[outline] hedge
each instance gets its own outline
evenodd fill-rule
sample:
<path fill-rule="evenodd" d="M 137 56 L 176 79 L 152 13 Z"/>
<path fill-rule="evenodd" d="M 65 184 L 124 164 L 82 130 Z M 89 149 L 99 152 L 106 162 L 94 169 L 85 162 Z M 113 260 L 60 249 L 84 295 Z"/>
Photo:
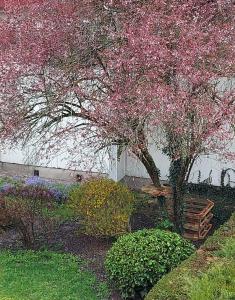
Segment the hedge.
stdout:
<path fill-rule="evenodd" d="M 200 280 L 204 274 L 209 274 L 213 268 L 220 264 L 227 264 L 235 268 L 235 260 L 231 256 L 226 258 L 226 255 L 220 255 L 221 253 L 229 251 L 229 245 L 234 245 L 235 241 L 235 214 L 234 212 L 230 219 L 216 231 L 213 235 L 209 237 L 200 249 L 199 249 L 181 264 L 169 273 L 161 278 L 157 283 L 150 291 L 144 300 L 187 300 L 192 299 L 190 295 L 191 295 L 190 285 L 193 280 Z"/>

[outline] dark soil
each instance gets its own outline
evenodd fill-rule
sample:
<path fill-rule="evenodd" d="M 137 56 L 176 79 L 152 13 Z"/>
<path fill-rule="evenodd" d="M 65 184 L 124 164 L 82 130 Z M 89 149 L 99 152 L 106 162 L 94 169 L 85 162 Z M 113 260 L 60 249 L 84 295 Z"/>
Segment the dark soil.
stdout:
<path fill-rule="evenodd" d="M 64 252 L 73 254 L 77 255 L 85 261 L 86 261 L 86 266 L 90 271 L 94 272 L 99 280 L 103 281 L 107 280 L 104 267 L 104 262 L 107 251 L 110 249 L 114 241 L 113 239 L 108 239 L 91 237 L 83 234 L 79 232 L 79 223 L 71 222 L 67 222 L 62 224 L 59 229 L 53 242 L 53 247 L 57 246 Z M 121 298 L 117 291 L 113 291 L 109 299 L 116 300 L 120 300 Z"/>
<path fill-rule="evenodd" d="M 115 241 L 115 239 L 96 238 L 79 233 L 80 225 L 79 227 L 79 222 L 67 222 L 61 225 L 57 233 L 53 242 L 53 247 L 59 247 L 63 252 L 71 253 L 77 255 L 83 259 L 87 262 L 87 268 L 96 274 L 97 278 L 102 281 L 106 281 L 107 278 L 104 267 L 104 263 L 105 257 L 107 252 Z M 145 228 L 153 228 L 155 221 L 155 217 L 151 207 L 151 213 L 147 210 L 143 211 L 145 212 L 134 213 L 132 218 L 131 225 L 133 231 Z M 120 300 L 122 299 L 117 291 L 113 290 L 110 299 L 115 300 Z"/>

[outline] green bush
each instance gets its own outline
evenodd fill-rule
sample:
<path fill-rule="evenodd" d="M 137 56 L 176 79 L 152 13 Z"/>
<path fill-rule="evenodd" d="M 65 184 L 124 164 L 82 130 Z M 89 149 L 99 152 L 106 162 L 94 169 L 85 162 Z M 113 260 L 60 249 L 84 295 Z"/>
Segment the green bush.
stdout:
<path fill-rule="evenodd" d="M 227 264 L 217 264 L 200 277 L 194 279 L 189 283 L 190 287 L 189 292 L 189 300 L 230 300 L 235 299 L 235 262 Z"/>
<path fill-rule="evenodd" d="M 218 264 L 226 264 L 230 270 L 230 266 L 235 269 L 234 262 L 234 257 L 235 250 L 234 246 L 235 236 L 235 212 L 229 220 L 216 231 L 213 235 L 208 238 L 201 248 L 176 268 L 161 278 L 148 294 L 145 300 L 191 300 L 190 296 L 191 288 L 194 289 L 193 285 L 189 284 L 189 281 L 196 278 L 200 278 L 215 266 Z M 202 300 L 207 300 L 207 297 Z M 235 299 L 234 297 L 228 299 Z M 227 280 L 230 280 L 229 276 Z M 212 278 L 210 274 L 210 279 Z"/>
<path fill-rule="evenodd" d="M 190 243 L 182 238 L 178 234 L 156 229 L 145 230 L 145 229 L 120 237 L 109 251 L 106 258 L 105 265 L 107 273 L 110 279 L 120 291 L 124 298 L 133 297 L 137 295 L 144 296 L 149 290 L 163 275 L 167 273 L 190 255 L 194 250 L 194 246 Z"/>
<path fill-rule="evenodd" d="M 127 187 L 121 184 L 108 179 L 96 179 L 85 183 L 78 188 L 73 189 L 70 194 L 68 205 L 81 219 L 81 221 L 84 226 L 84 230 L 86 234 L 97 236 L 117 236 L 129 231 L 129 221 L 133 208 L 134 197 Z"/>

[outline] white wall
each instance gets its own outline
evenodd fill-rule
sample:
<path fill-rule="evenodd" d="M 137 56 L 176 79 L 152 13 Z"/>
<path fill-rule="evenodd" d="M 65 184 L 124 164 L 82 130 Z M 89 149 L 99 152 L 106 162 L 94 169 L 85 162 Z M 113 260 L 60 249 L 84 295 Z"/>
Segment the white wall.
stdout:
<path fill-rule="evenodd" d="M 114 180 L 117 181 L 121 180 L 126 175 L 126 160 L 127 158 L 125 150 L 124 153 L 123 151 L 120 157 L 118 157 L 118 146 L 113 145 L 110 149 L 109 154 L 109 177 Z"/>
<path fill-rule="evenodd" d="M 212 181 L 211 182 L 212 185 L 220 185 L 221 175 L 221 171 L 224 169 L 231 168 L 235 170 L 235 161 L 223 161 L 214 155 L 209 156 L 202 156 L 197 159 L 195 163 L 191 172 L 190 182 L 198 183 L 199 170 L 201 174 L 201 182 L 209 178 L 209 176 L 212 169 L 211 177 Z M 134 176 L 139 177 L 150 178 L 149 177 L 142 163 L 129 153 L 126 153 L 126 167 L 125 174 L 129 176 Z M 150 148 L 150 152 L 152 155 L 156 164 L 160 170 L 161 174 L 161 180 L 168 180 L 170 162 L 166 155 L 163 154 L 159 151 L 155 151 L 152 145 Z M 231 171 L 229 173 L 230 177 L 231 182 L 232 180 L 231 186 L 235 186 L 235 172 Z M 235 142 L 230 151 L 235 151 Z M 228 181 L 228 174 L 225 178 L 225 185 Z"/>
<path fill-rule="evenodd" d="M 125 172 L 127 176 L 131 176 L 149 178 L 148 174 L 143 164 L 136 158 L 130 153 L 126 153 L 126 172 Z M 167 156 L 158 151 L 153 150 L 153 147 L 150 147 L 150 152 L 157 166 L 160 170 L 161 174 L 161 179 L 163 180 L 167 180 L 168 178 L 168 172 L 170 164 L 169 160 L 168 160 Z"/>
<path fill-rule="evenodd" d="M 118 161 L 117 155 L 117 147 L 113 145 L 108 153 L 101 156 L 100 159 L 104 163 L 96 163 L 92 169 L 80 168 L 76 169 L 80 171 L 90 171 L 95 172 L 108 173 L 109 177 L 117 181 L 122 179 L 125 175 L 138 177 L 149 178 L 149 177 L 142 163 L 131 154 L 124 151 Z M 229 168 L 235 169 L 235 161 L 231 161 L 227 162 L 219 160 L 216 156 L 210 155 L 212 156 L 200 156 L 195 163 L 190 176 L 190 181 L 196 183 L 198 182 L 199 170 L 201 174 L 201 182 L 209 177 L 211 171 L 212 169 L 211 178 L 211 184 L 216 185 L 220 185 L 221 175 L 221 170 Z M 65 155 L 60 154 L 51 161 L 49 163 L 45 161 L 35 161 L 29 156 L 30 149 L 21 150 L 19 149 L 7 149 L 1 152 L 0 157 L 0 161 L 4 162 L 20 164 L 40 166 L 45 167 L 60 168 L 65 169 L 69 168 L 69 161 L 70 157 Z M 170 163 L 166 155 L 163 154 L 159 151 L 155 151 L 153 147 L 150 147 L 150 151 L 161 173 L 161 180 L 168 180 L 169 169 Z M 231 182 L 231 186 L 235 186 L 235 172 L 230 171 L 229 173 Z M 93 154 L 90 153 L 90 159 L 87 155 L 88 160 L 92 160 Z M 225 178 L 225 185 L 228 180 L 228 174 Z M 235 143 L 231 150 L 235 150 Z"/>
<path fill-rule="evenodd" d="M 235 161 L 224 161 L 213 155 L 209 156 L 203 156 L 199 157 L 195 163 L 191 173 L 190 180 L 192 182 L 198 183 L 199 170 L 201 174 L 201 182 L 209 177 L 211 171 L 211 180 L 212 178 L 211 184 L 214 185 L 219 186 L 221 182 L 221 173 L 223 169 L 225 169 L 230 168 L 235 170 Z M 225 186 L 228 182 L 228 174 L 229 174 L 231 182 L 231 186 L 235 188 L 235 172 L 231 171 L 229 171 L 225 178 Z M 234 150 L 235 152 L 235 146 L 234 148 L 233 146 Z"/>
<path fill-rule="evenodd" d="M 82 153 L 83 157 L 75 157 L 67 152 L 63 150 L 48 158 L 44 157 L 36 158 L 32 155 L 33 147 L 27 147 L 22 150 L 20 146 L 16 148 L 8 148 L 1 150 L 0 155 L 0 161 L 2 162 L 18 164 L 38 166 L 40 167 L 57 168 L 75 170 L 89 172 L 109 173 L 110 163 L 108 154 L 104 152 L 96 153 L 90 151 L 90 149 L 83 149 Z M 78 145 L 79 148 L 79 142 Z"/>

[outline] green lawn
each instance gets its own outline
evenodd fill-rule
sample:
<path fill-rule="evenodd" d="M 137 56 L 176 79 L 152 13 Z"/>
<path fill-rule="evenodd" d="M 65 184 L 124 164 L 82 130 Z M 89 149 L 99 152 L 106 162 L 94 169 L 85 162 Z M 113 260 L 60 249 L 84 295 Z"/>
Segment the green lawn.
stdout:
<path fill-rule="evenodd" d="M 25 251 L 21 251 L 13 253 L 8 251 L 0 252 L 0 300 L 103 300 L 107 298 L 107 289 L 105 284 L 100 284 L 93 275 L 86 271 L 82 270 L 82 263 L 78 262 L 77 258 L 71 255 L 54 253 L 45 251 L 41 252 Z"/>

